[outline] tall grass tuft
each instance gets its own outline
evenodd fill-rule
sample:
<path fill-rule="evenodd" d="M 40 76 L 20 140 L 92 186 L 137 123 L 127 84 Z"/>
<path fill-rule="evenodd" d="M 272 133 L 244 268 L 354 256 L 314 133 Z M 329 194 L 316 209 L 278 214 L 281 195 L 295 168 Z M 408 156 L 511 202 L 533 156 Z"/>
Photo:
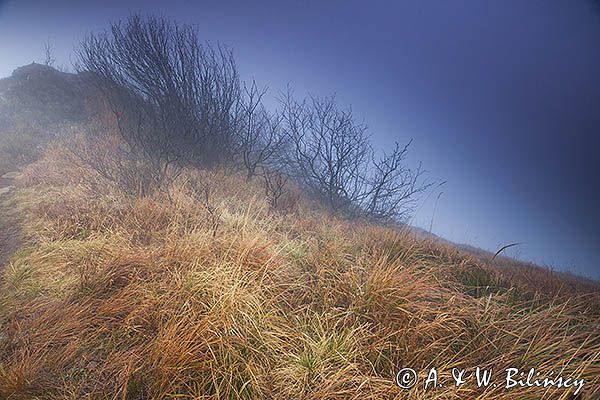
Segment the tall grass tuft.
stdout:
<path fill-rule="evenodd" d="M 508 392 L 502 387 L 445 386 L 425 392 L 421 385 L 404 391 L 395 384 L 395 375 L 403 366 L 425 371 L 436 366 L 448 380 L 451 368 L 531 368 L 586 379 L 581 399 L 598 399 L 600 379 L 600 295 L 586 284 L 527 266 L 504 268 L 458 252 L 450 246 L 419 239 L 408 232 L 358 221 L 349 221 L 323 213 L 313 201 L 297 194 L 294 205 L 283 212 L 274 208 L 260 183 L 221 171 L 184 171 L 167 191 L 140 198 L 123 192 L 108 180 L 99 179 L 93 170 L 75 162 L 59 145 L 52 147 L 39 162 L 27 167 L 10 198 L 22 217 L 23 244 L 4 267 L 0 304 L 0 399 L 395 399 L 556 399 L 570 398 L 572 392 L 552 387 L 519 388 Z"/>

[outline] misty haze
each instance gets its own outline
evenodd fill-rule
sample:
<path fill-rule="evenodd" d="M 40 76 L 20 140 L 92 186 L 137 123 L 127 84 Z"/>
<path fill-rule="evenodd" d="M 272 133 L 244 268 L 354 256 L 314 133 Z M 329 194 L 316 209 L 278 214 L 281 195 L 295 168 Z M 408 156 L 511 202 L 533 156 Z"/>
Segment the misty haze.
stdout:
<path fill-rule="evenodd" d="M 94 2 L 0 1 L 0 398 L 15 399 L 503 399 L 599 398 L 600 394 L 600 255 L 598 157 L 600 121 L 600 3 L 596 1 L 337 2 L 143 2 L 134 0 Z"/>

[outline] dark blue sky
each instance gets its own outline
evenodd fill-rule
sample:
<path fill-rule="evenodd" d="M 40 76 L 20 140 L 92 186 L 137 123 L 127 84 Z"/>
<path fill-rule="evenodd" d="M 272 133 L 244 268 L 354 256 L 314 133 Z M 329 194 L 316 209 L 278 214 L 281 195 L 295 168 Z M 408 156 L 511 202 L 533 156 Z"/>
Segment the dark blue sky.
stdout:
<path fill-rule="evenodd" d="M 421 161 L 435 181 L 446 181 L 433 223 L 433 232 L 457 242 L 463 242 L 494 250 L 506 243 L 518 241 L 524 244 L 509 254 L 600 279 L 600 154 L 600 2 L 591 0 L 539 1 L 422 1 L 355 2 L 351 1 L 278 2 L 176 1 L 58 1 L 0 1 L 0 76 L 6 76 L 17 66 L 43 59 L 43 44 L 47 39 L 55 46 L 58 64 L 69 64 L 69 55 L 86 32 L 105 28 L 110 21 L 126 18 L 130 12 L 159 13 L 196 26 L 205 40 L 227 44 L 234 49 L 242 75 L 269 86 L 273 96 L 289 82 L 298 93 L 337 94 L 339 101 L 348 104 L 370 126 L 375 145 L 382 148 L 414 138 L 410 161 L 413 165 Z M 433 191 L 423 201 L 412 223 L 428 229 L 438 191 Z"/>

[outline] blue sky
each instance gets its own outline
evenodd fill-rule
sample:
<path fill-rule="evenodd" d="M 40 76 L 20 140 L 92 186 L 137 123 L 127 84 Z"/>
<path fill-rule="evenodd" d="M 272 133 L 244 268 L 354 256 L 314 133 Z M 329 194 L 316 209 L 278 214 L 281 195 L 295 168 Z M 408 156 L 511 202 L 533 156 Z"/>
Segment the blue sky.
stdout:
<path fill-rule="evenodd" d="M 469 243 L 492 251 L 509 242 L 523 242 L 507 254 L 600 279 L 600 237 L 598 207 L 600 203 L 600 145 L 600 3 L 592 0 L 538 1 L 420 1 L 358 2 L 353 1 L 303 2 L 291 1 L 237 2 L 229 1 L 167 2 L 122 0 L 97 2 L 67 1 L 0 1 L 0 76 L 8 76 L 15 67 L 34 61 L 43 62 L 43 42 L 53 43 L 58 64 L 69 65 L 72 52 L 84 34 L 106 28 L 110 22 L 125 18 L 132 12 L 163 15 L 196 26 L 203 39 L 233 47 L 243 77 L 270 87 L 272 98 L 289 83 L 300 94 L 337 94 L 338 101 L 352 106 L 354 113 L 368 124 L 375 147 L 385 148 L 414 139 L 408 162 L 414 166 L 421 160 L 433 180 L 448 183 L 424 197 L 412 223 L 429 229 L 437 194 L 441 191 L 432 231 L 455 242 Z"/>

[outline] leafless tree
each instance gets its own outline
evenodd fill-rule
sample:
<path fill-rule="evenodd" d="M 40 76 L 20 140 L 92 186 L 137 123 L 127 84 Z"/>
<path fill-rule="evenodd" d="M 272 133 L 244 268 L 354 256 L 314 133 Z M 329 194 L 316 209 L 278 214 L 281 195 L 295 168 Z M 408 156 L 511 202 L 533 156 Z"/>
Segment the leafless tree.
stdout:
<path fill-rule="evenodd" d="M 404 147 L 396 146 L 390 154 L 385 154 L 378 160 L 369 142 L 366 126 L 356 122 L 350 109 L 340 109 L 333 97 L 325 98 L 311 97 L 300 102 L 294 99 L 292 91 L 288 91 L 281 99 L 283 124 L 283 128 L 288 140 L 286 155 L 286 163 L 289 172 L 304 186 L 324 199 L 332 211 L 348 213 L 355 216 L 364 215 L 378 219 L 404 219 L 411 210 L 416 195 L 426 189 L 429 185 L 420 183 L 423 173 L 420 167 L 414 171 L 403 165 L 410 143 Z"/>
<path fill-rule="evenodd" d="M 54 67 L 56 60 L 54 56 L 54 49 L 49 40 L 44 43 L 45 62 L 44 60 L 45 65 L 52 67 Z"/>
<path fill-rule="evenodd" d="M 359 205 L 368 215 L 377 219 L 388 219 L 392 218 L 402 220 L 406 219 L 413 210 L 417 195 L 431 186 L 422 181 L 424 172 L 420 163 L 414 171 L 403 164 L 412 140 L 402 148 L 397 142 L 393 151 L 387 155 L 385 151 L 383 156 L 380 160 L 373 159 L 369 172 L 366 176 L 367 188 Z"/>
<path fill-rule="evenodd" d="M 164 159 L 164 164 L 191 164 L 201 166 L 211 166 L 231 157 L 234 135 L 232 110 L 239 101 L 240 87 L 237 70 L 231 51 L 222 47 L 214 47 L 202 44 L 191 27 L 174 23 L 162 18 L 143 18 L 134 14 L 127 21 L 112 24 L 110 30 L 88 36 L 81 44 L 78 54 L 78 70 L 86 71 L 104 95 L 108 97 L 115 113 L 120 119 L 120 125 L 123 136 L 133 148 L 142 148 L 144 152 L 152 153 Z"/>
<path fill-rule="evenodd" d="M 263 105 L 262 100 L 268 89 L 259 89 L 254 81 L 250 86 L 244 86 L 243 94 L 238 108 L 237 119 L 237 136 L 236 140 L 237 152 L 245 169 L 247 181 L 251 179 L 264 167 L 269 164 L 272 158 L 280 151 L 284 137 L 281 132 L 281 117 L 276 113 L 269 113 Z"/>
<path fill-rule="evenodd" d="M 66 147 L 71 153 L 76 163 L 81 163 L 95 171 L 99 177 L 112 183 L 123 192 L 129 195 L 144 197 L 152 194 L 159 190 L 168 188 L 173 181 L 180 173 L 182 169 L 167 162 L 162 158 L 146 152 L 140 147 L 132 147 L 118 135 L 122 125 L 129 122 L 115 116 L 104 113 L 96 115 L 83 127 L 86 134 L 71 135 L 65 142 Z"/>
<path fill-rule="evenodd" d="M 284 193 L 286 184 L 288 180 L 288 176 L 283 173 L 276 170 L 271 169 L 267 168 L 263 168 L 262 176 L 263 176 L 265 187 L 265 191 L 269 204 L 273 208 L 277 208 L 279 200 Z"/>
<path fill-rule="evenodd" d="M 320 99 L 315 96 L 298 103 L 289 90 L 287 94 L 282 100 L 284 127 L 290 144 L 286 162 L 291 174 L 305 186 L 323 197 L 332 210 L 349 209 L 352 199 L 356 199 L 363 191 L 363 178 L 370 150 L 365 133 L 365 127 L 354 123 L 351 112 L 337 109 L 333 98 Z"/>

